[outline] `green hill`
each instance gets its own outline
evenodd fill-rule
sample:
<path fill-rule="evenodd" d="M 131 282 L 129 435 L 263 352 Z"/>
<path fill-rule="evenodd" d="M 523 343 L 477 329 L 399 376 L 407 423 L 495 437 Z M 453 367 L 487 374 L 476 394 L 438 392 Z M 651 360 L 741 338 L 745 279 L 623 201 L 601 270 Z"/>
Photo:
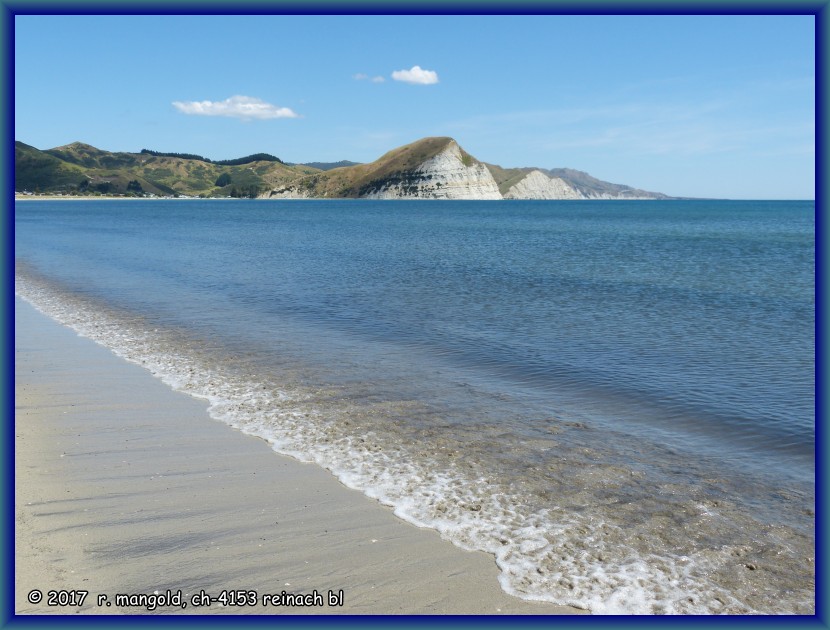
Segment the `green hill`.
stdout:
<path fill-rule="evenodd" d="M 310 167 L 285 165 L 276 157 L 266 154 L 257 154 L 243 158 L 214 162 L 185 154 L 163 154 L 146 150 L 142 153 L 108 152 L 80 142 L 42 151 L 21 142 L 15 142 L 15 190 L 49 193 L 76 194 L 92 194 L 216 196 L 254 196 L 287 182 L 319 171 Z"/>
<path fill-rule="evenodd" d="M 84 177 L 84 168 L 67 162 L 21 142 L 15 142 L 15 190 L 26 190 L 44 192 L 70 187 L 79 183 Z"/>

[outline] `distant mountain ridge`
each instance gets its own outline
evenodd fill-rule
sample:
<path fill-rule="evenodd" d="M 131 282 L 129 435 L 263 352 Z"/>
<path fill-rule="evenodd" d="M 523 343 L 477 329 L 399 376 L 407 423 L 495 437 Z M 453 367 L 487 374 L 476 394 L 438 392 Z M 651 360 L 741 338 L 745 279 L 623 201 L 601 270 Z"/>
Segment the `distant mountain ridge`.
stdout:
<path fill-rule="evenodd" d="M 337 162 L 310 162 L 299 164 L 302 166 L 306 166 L 318 169 L 324 171 L 343 167 L 360 165 L 362 163 L 346 160 L 342 160 Z"/>
<path fill-rule="evenodd" d="M 600 180 L 582 171 L 566 168 L 556 168 L 545 171 L 548 176 L 560 178 L 568 182 L 587 197 L 596 199 L 607 198 L 651 198 L 668 199 L 672 197 L 660 193 L 649 192 L 624 185 L 611 183 Z"/>
<path fill-rule="evenodd" d="M 287 198 L 472 199 L 670 199 L 666 195 L 602 181 L 575 169 L 506 168 L 478 161 L 450 137 L 428 137 L 392 150 L 373 162 L 364 164 L 347 161 L 298 164 L 287 163 L 272 155 L 261 153 L 234 160 L 212 161 L 193 154 L 163 153 L 144 149 L 141 153 L 109 152 L 78 142 L 46 151 L 15 141 L 15 190 L 47 193 L 124 195 Z"/>

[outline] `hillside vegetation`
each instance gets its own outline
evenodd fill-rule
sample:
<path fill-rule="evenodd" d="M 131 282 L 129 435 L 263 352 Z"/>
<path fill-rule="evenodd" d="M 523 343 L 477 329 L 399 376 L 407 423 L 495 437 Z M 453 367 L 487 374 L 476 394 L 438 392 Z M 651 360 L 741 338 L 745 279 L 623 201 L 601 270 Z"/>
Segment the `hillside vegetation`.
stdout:
<path fill-rule="evenodd" d="M 15 190 L 50 193 L 77 194 L 175 195 L 212 197 L 245 196 L 254 197 L 281 184 L 318 171 L 310 167 L 284 165 L 280 159 L 267 154 L 257 154 L 243 158 L 215 162 L 190 154 L 164 154 L 147 150 L 140 153 L 109 152 L 78 142 L 53 149 L 42 151 L 21 142 L 15 142 Z"/>

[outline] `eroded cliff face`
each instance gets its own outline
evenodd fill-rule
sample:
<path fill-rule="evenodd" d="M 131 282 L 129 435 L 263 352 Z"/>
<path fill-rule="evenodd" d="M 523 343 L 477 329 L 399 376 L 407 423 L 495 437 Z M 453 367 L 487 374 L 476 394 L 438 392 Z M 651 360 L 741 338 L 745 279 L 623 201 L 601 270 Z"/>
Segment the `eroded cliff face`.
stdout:
<path fill-rule="evenodd" d="M 291 186 L 264 192 L 257 197 L 263 199 L 308 199 L 312 196 L 305 190 L 301 190 L 295 186 Z"/>
<path fill-rule="evenodd" d="M 521 180 L 512 186 L 504 195 L 504 199 L 537 199 L 542 200 L 565 199 L 584 199 L 585 197 L 561 178 L 551 178 L 540 171 L 534 170 Z"/>
<path fill-rule="evenodd" d="M 384 184 L 377 190 L 364 195 L 366 199 L 443 199 L 466 200 L 498 200 L 503 198 L 494 179 L 484 164 L 469 160 L 467 165 L 458 144 L 453 141 L 448 143 L 446 148 L 398 180 L 394 180 Z"/>

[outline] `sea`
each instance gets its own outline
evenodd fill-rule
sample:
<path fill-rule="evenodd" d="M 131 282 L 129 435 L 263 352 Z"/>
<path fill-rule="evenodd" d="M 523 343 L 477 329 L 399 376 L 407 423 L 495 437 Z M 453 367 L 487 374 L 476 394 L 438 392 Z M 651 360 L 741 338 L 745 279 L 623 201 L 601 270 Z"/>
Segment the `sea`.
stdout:
<path fill-rule="evenodd" d="M 815 614 L 815 204 L 811 201 L 606 200 L 595 201 L 126 200 L 28 200 L 15 202 L 15 294 L 56 320 L 142 366 L 175 389 L 209 401 L 211 417 L 269 442 L 275 451 L 325 468 L 341 482 L 391 507 L 400 519 L 435 530 L 458 547 L 490 553 L 498 566 L 501 588 L 516 597 L 575 606 L 599 614 Z"/>

